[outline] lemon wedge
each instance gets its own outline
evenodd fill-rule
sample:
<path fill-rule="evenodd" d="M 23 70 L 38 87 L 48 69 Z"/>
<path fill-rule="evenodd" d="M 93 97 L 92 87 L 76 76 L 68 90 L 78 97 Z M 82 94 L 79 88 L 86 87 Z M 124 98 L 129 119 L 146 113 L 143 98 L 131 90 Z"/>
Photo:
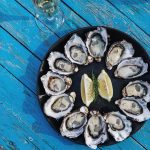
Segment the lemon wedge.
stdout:
<path fill-rule="evenodd" d="M 109 101 L 111 101 L 111 99 L 113 96 L 113 88 L 112 83 L 109 76 L 108 75 L 105 71 L 106 70 L 102 70 L 99 76 L 98 77 L 98 87 L 99 95 L 103 98 Z"/>
<path fill-rule="evenodd" d="M 89 107 L 89 105 L 93 102 L 94 98 L 94 95 L 93 82 L 91 78 L 89 78 L 87 74 L 83 74 L 85 75 L 82 75 L 81 82 L 81 97 L 84 104 L 88 107 Z"/>

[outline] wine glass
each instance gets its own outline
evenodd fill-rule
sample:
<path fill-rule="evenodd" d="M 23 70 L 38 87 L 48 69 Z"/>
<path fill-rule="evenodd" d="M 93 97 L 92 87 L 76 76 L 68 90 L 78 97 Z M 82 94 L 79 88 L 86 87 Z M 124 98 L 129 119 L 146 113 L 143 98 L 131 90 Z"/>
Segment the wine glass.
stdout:
<path fill-rule="evenodd" d="M 60 0 L 33 0 L 34 6 L 35 4 L 35 9 L 36 23 L 39 29 L 45 32 L 46 32 L 50 29 L 54 30 L 52 31 L 58 30 L 60 26 L 64 23 L 64 15 L 62 11 L 59 6 L 59 4 Z M 39 22 L 40 20 L 42 23 L 42 24 Z"/>

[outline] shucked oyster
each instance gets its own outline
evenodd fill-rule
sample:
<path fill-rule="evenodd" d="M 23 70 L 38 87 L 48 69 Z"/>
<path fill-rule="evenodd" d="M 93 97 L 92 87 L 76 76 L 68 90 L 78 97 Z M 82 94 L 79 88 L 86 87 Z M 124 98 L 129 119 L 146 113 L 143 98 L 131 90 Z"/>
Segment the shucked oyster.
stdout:
<path fill-rule="evenodd" d="M 47 116 L 52 117 L 56 119 L 58 119 L 64 116 L 69 113 L 72 109 L 73 108 L 76 95 L 75 92 L 71 92 L 73 93 L 70 93 L 70 95 L 64 93 L 64 94 L 53 96 L 50 97 L 44 105 L 44 112 Z"/>
<path fill-rule="evenodd" d="M 132 130 L 131 123 L 131 121 L 127 120 L 126 116 L 121 114 L 119 111 L 117 112 L 113 112 L 107 113 L 104 117 L 105 120 L 108 125 L 108 132 L 113 136 L 116 141 L 122 141 L 127 138 L 130 134 Z"/>
<path fill-rule="evenodd" d="M 144 63 L 143 59 L 140 57 L 136 57 L 134 58 L 129 58 L 125 59 L 122 61 L 121 62 L 118 66 L 114 74 L 115 74 L 116 77 L 127 79 L 135 78 L 141 76 L 146 73 L 148 68 L 148 64 L 146 63 Z"/>
<path fill-rule="evenodd" d="M 87 49 L 84 43 L 80 37 L 76 34 L 73 34 L 72 36 L 66 44 L 65 47 L 65 53 L 69 60 L 72 62 L 77 64 L 82 65 L 88 64 L 88 62 L 92 62 L 92 56 L 91 58 L 89 57 L 88 56 Z"/>
<path fill-rule="evenodd" d="M 135 80 L 137 81 L 129 82 L 129 83 L 122 91 L 122 93 L 124 97 L 128 96 L 132 96 L 140 98 L 143 98 L 146 102 L 150 102 L 150 84 L 148 82 L 139 80 Z"/>
<path fill-rule="evenodd" d="M 42 76 L 41 79 L 41 80 L 43 84 L 43 86 L 47 95 L 58 95 L 63 93 L 71 86 L 72 82 L 71 78 L 63 76 L 61 76 L 57 74 L 50 71 L 48 71 L 47 74 Z"/>
<path fill-rule="evenodd" d="M 89 54 L 98 61 L 101 61 L 101 59 L 103 56 L 106 50 L 108 43 L 108 37 L 106 29 L 103 27 L 98 27 L 97 30 L 91 31 L 87 34 L 86 46 L 87 46 Z"/>
<path fill-rule="evenodd" d="M 58 52 L 51 52 L 47 60 L 48 60 L 49 66 L 50 69 L 54 72 L 65 75 L 69 75 L 73 73 L 78 71 L 78 68 L 65 57 L 62 53 Z"/>
<path fill-rule="evenodd" d="M 61 135 L 64 136 L 71 138 L 75 138 L 82 134 L 84 130 L 84 128 L 87 122 L 87 118 L 88 110 L 87 108 L 83 106 L 84 107 L 81 107 L 79 111 L 75 111 L 75 112 L 69 114 L 64 118 L 60 128 Z"/>
<path fill-rule="evenodd" d="M 132 57 L 134 54 L 134 50 L 132 44 L 127 42 L 128 41 L 122 40 L 124 41 L 115 42 L 115 43 L 110 46 L 112 47 L 110 47 L 106 57 L 106 65 L 109 70 L 111 70 L 113 66 L 117 65 L 119 62 L 126 58 Z"/>
<path fill-rule="evenodd" d="M 122 111 L 129 117 L 134 120 L 138 122 L 141 122 L 149 119 L 150 117 L 150 112 L 147 107 L 147 103 L 142 99 L 138 99 L 134 97 L 125 97 L 121 99 L 116 101 L 115 104 L 117 104 Z"/>
<path fill-rule="evenodd" d="M 84 135 L 86 144 L 91 148 L 96 149 L 98 144 L 104 143 L 108 138 L 106 130 L 106 126 L 105 122 L 103 118 L 99 113 L 100 112 L 95 111 L 91 111 L 91 115 L 92 115 L 89 119 L 85 129 Z"/>

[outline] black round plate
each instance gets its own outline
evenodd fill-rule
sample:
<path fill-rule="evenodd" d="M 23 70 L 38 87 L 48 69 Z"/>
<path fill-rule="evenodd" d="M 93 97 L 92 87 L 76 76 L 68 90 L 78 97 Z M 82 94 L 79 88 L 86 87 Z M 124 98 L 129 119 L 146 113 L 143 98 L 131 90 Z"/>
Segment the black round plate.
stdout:
<path fill-rule="evenodd" d="M 67 92 L 75 91 L 77 95 L 74 108 L 73 110 L 79 109 L 80 107 L 84 105 L 81 99 L 80 90 L 80 84 L 81 76 L 85 73 L 89 75 L 91 78 L 92 72 L 97 76 L 98 76 L 102 69 L 105 69 L 105 70 L 109 75 L 112 81 L 114 92 L 113 98 L 112 98 L 111 102 L 107 102 L 107 101 L 99 97 L 98 98 L 97 100 L 90 105 L 89 110 L 99 110 L 102 114 L 105 113 L 113 111 L 120 111 L 118 107 L 114 104 L 114 101 L 120 98 L 122 98 L 122 88 L 126 86 L 128 82 L 136 80 L 137 78 L 135 79 L 127 80 L 115 78 L 113 73 L 116 68 L 115 66 L 111 71 L 110 71 L 106 69 L 105 60 L 107 51 L 106 52 L 104 57 L 103 57 L 101 62 L 94 62 L 86 66 L 79 66 L 79 70 L 76 74 L 70 75 L 71 79 L 72 77 L 73 83 L 71 87 Z M 58 51 L 62 53 L 64 53 L 64 46 L 69 39 L 72 35 L 73 33 L 77 33 L 85 42 L 87 32 L 88 32 L 97 28 L 98 27 L 85 27 L 87 28 L 82 28 L 72 32 L 66 35 L 55 43 L 49 50 L 46 56 L 41 65 L 38 78 L 38 92 L 40 105 L 43 112 L 43 106 L 46 101 L 49 97 L 46 95 L 42 84 L 40 78 L 42 75 L 46 74 L 49 69 L 47 59 L 51 51 Z M 141 56 L 145 62 L 146 62 L 150 65 L 150 60 L 148 55 L 146 52 L 138 42 L 128 35 L 120 31 L 111 28 L 105 27 L 107 30 L 109 36 L 110 36 L 109 40 L 109 44 L 107 49 L 108 50 L 111 44 L 115 42 L 120 41 L 124 39 L 132 44 L 135 50 L 135 54 L 134 57 Z M 59 129 L 62 121 L 62 119 L 58 120 L 58 121 L 52 118 L 48 117 L 44 114 L 50 124 L 56 131 L 60 133 Z M 132 121 L 132 131 L 131 135 L 138 131 L 142 126 L 143 126 L 144 122 L 140 123 Z M 150 66 L 148 72 L 148 73 L 138 78 L 139 79 L 144 81 L 148 81 L 150 84 Z M 77 138 L 73 139 L 69 139 L 77 143 L 84 144 L 85 144 L 84 138 L 83 134 Z M 109 140 L 102 145 L 111 145 L 117 143 L 110 134 L 109 136 Z M 148 105 L 149 110 L 150 109 L 150 105 Z"/>

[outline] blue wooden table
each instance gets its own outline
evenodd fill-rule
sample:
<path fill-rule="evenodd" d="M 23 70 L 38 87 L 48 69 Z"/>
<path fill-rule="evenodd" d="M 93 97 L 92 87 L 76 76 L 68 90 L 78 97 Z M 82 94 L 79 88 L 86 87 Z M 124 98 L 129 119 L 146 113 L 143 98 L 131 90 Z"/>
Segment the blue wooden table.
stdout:
<path fill-rule="evenodd" d="M 41 32 L 37 27 L 35 23 L 35 15 L 32 2 L 31 0 L 0 0 L 0 149 L 25 150 L 78 150 L 76 149 L 85 150 L 89 149 L 88 147 L 76 144 L 58 135 L 49 125 L 42 113 L 37 100 L 36 89 L 38 70 L 42 59 L 51 45 L 64 35 L 69 32 L 78 28 L 95 25 L 103 25 L 115 28 L 125 32 L 129 34 L 137 40 L 150 55 L 150 0 L 62 0 L 60 6 L 67 18 L 66 22 L 59 31 L 54 31 L 51 29 L 46 33 Z M 110 150 L 139 150 L 150 149 L 150 120 L 145 123 L 145 124 L 140 131 L 139 131 L 131 137 L 124 141 L 112 146 L 104 147 L 100 147 L 97 149 Z"/>

